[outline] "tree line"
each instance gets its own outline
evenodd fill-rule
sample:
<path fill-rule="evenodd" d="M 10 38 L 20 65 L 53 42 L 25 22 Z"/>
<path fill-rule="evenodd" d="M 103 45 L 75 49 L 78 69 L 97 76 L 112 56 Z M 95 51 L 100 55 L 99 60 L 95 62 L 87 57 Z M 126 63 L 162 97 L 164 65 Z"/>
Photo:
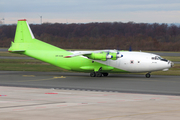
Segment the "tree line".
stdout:
<path fill-rule="evenodd" d="M 154 24 L 127 22 L 129 23 L 116 22 L 111 23 L 97 23 L 75 24 L 68 24 L 56 23 L 52 24 L 50 23 L 46 23 L 39 25 L 30 24 L 30 26 L 36 39 L 38 39 L 64 49 L 114 49 L 127 50 L 130 46 L 134 50 L 140 50 L 163 51 L 180 51 L 180 26 L 164 24 L 152 23 Z M 0 47 L 9 47 L 14 38 L 15 33 L 16 25 L 4 25 L 0 27 Z"/>

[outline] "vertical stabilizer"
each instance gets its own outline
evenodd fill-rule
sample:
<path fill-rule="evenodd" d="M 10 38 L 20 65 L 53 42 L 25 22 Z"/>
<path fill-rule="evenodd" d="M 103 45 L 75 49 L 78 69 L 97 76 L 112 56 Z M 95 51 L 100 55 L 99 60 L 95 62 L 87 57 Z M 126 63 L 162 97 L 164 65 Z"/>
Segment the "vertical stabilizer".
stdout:
<path fill-rule="evenodd" d="M 15 43 L 27 43 L 32 42 L 32 39 L 34 39 L 34 36 L 30 28 L 28 23 L 27 23 L 26 19 L 20 19 L 22 20 L 18 20 L 16 31 L 14 42 Z"/>
<path fill-rule="evenodd" d="M 14 42 L 11 43 L 11 47 L 7 50 L 10 52 L 13 52 L 25 54 L 25 51 L 30 50 L 39 50 L 56 51 L 66 51 L 62 49 L 57 47 L 44 42 L 37 39 L 36 40 L 32 32 L 26 19 L 20 19 L 22 20 L 18 20 L 17 27 L 16 26 L 16 31 L 15 35 Z"/>

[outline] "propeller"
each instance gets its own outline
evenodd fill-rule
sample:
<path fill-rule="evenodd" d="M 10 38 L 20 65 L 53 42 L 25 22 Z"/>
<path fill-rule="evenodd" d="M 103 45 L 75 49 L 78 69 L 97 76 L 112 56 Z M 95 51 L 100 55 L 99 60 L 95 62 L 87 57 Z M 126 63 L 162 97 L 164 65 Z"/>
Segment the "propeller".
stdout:
<path fill-rule="evenodd" d="M 106 57 L 107 58 L 109 59 L 113 57 L 113 56 L 109 54 L 110 52 L 108 50 Z"/>
<path fill-rule="evenodd" d="M 121 55 L 120 53 L 120 49 L 117 49 L 117 53 L 116 57 L 119 58 L 123 57 L 122 53 Z"/>

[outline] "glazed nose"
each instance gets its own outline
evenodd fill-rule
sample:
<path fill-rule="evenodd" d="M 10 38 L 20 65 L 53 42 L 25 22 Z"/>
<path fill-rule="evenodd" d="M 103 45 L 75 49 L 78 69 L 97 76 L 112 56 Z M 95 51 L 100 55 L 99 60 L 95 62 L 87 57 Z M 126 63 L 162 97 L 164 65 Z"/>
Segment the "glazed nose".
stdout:
<path fill-rule="evenodd" d="M 174 65 L 173 61 L 172 63 L 171 61 L 171 67 L 175 66 Z"/>
<path fill-rule="evenodd" d="M 173 67 L 174 65 L 175 64 L 171 61 L 170 61 L 167 63 L 172 65 L 170 66 Z"/>

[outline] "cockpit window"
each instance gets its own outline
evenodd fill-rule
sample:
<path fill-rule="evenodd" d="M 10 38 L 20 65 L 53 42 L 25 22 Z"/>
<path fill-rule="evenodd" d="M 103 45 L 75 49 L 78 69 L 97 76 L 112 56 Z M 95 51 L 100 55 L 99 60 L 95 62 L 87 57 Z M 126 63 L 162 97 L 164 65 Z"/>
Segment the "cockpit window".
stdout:
<path fill-rule="evenodd" d="M 158 57 L 160 60 L 163 59 L 162 57 L 158 56 Z"/>
<path fill-rule="evenodd" d="M 157 56 L 153 57 L 152 56 L 152 60 L 158 60 L 162 58 L 158 56 Z"/>
<path fill-rule="evenodd" d="M 159 56 L 158 58 L 156 55 L 155 60 L 159 60 Z"/>
<path fill-rule="evenodd" d="M 166 61 L 167 62 L 169 60 L 163 59 L 163 58 L 159 56 L 156 56 L 151 58 L 153 60 L 157 60 Z"/>

